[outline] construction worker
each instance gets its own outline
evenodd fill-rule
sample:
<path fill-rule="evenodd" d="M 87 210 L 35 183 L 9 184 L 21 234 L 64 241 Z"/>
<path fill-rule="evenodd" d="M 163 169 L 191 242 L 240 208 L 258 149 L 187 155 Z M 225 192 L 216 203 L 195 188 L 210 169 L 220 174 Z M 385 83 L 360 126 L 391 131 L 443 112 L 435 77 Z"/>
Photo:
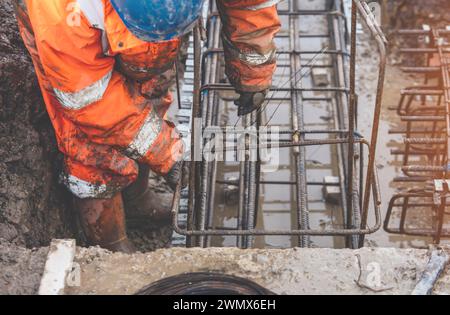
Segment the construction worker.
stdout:
<path fill-rule="evenodd" d="M 73 194 L 83 230 L 90 245 L 97 245 L 113 251 L 134 252 L 133 246 L 127 238 L 124 209 L 149 214 L 154 221 L 170 216 L 169 211 L 148 186 L 149 169 L 164 177 L 172 188 L 180 181 L 183 150 L 183 144 L 173 124 L 164 119 L 166 111 L 173 101 L 169 89 L 174 81 L 174 68 L 182 41 L 197 21 L 201 12 L 203 0 L 132 0 L 15 0 L 17 14 L 21 35 L 33 61 L 48 113 L 54 128 L 59 149 L 65 156 L 62 181 Z M 275 66 L 275 48 L 273 39 L 280 26 L 276 8 L 277 0 L 219 0 L 218 5 L 223 25 L 223 41 L 227 66 L 226 71 L 230 81 L 241 95 L 238 102 L 240 115 L 248 113 L 260 106 L 270 85 Z"/>

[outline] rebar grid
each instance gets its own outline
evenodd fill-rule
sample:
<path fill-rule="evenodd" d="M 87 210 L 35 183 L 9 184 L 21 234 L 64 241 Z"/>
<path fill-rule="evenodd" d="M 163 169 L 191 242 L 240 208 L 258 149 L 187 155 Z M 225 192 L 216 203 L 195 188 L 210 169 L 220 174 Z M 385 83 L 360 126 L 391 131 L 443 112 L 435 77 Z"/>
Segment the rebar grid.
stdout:
<path fill-rule="evenodd" d="M 396 177 L 394 181 L 400 183 L 407 183 L 409 189 L 405 192 L 395 194 L 391 199 L 383 228 L 389 233 L 428 237 L 432 237 L 435 243 L 439 243 L 443 237 L 450 237 L 450 228 L 444 228 L 445 216 L 450 215 L 448 211 L 450 192 L 449 173 L 450 127 L 450 30 L 431 29 L 429 30 L 400 30 L 398 35 L 414 40 L 416 47 L 404 48 L 399 51 L 415 62 L 415 66 L 401 67 L 404 72 L 422 76 L 424 82 L 422 86 L 407 87 L 401 91 L 398 106 L 394 109 L 405 126 L 404 130 L 396 130 L 390 132 L 404 134 L 403 149 L 392 150 L 392 154 L 400 156 L 402 161 L 402 169 L 403 176 Z M 393 223 L 397 219 L 397 224 Z"/>
<path fill-rule="evenodd" d="M 305 247 L 310 246 L 310 236 L 345 236 L 347 247 L 358 247 L 363 245 L 364 235 L 377 231 L 381 225 L 379 188 L 375 168 L 375 153 L 386 59 L 385 52 L 385 38 L 366 4 L 361 1 L 353 0 L 351 51 L 347 51 L 346 19 L 343 0 L 327 0 L 327 10 L 300 10 L 296 0 L 288 0 L 288 10 L 279 10 L 279 15 L 289 20 L 289 34 L 280 33 L 276 37 L 289 40 L 289 49 L 279 51 L 277 56 L 286 55 L 290 63 L 278 66 L 288 68 L 290 73 L 287 83 L 272 87 L 268 102 L 288 101 L 290 105 L 291 128 L 281 131 L 280 135 L 288 138 L 276 142 L 270 141 L 263 143 L 257 136 L 257 146 L 251 143 L 249 134 L 243 133 L 245 146 L 242 153 L 245 158 L 239 163 L 239 180 L 226 182 L 239 188 L 239 200 L 237 212 L 237 223 L 235 228 L 213 227 L 213 220 L 215 213 L 215 195 L 218 185 L 226 181 L 217 179 L 218 161 L 204 161 L 191 163 L 191 177 L 189 190 L 187 227 L 180 227 L 178 219 L 181 188 L 177 187 L 173 202 L 173 225 L 176 232 L 188 237 L 187 246 L 210 246 L 211 236 L 236 236 L 236 246 L 243 248 L 252 247 L 254 236 L 263 235 L 283 235 L 298 236 L 298 246 Z M 219 125 L 220 92 L 234 90 L 232 86 L 224 82 L 223 67 L 223 52 L 220 39 L 221 24 L 214 1 L 211 1 L 206 31 L 208 40 L 205 50 L 201 51 L 201 27 L 194 29 L 194 78 L 197 91 L 193 104 L 193 117 L 201 118 L 203 130 L 212 127 L 222 129 Z M 323 229 L 313 229 L 309 227 L 308 186 L 327 185 L 323 183 L 308 181 L 305 148 L 313 146 L 335 146 L 337 154 L 337 169 L 339 181 L 343 226 L 339 228 Z M 356 42 L 356 20 L 359 15 L 364 21 L 377 43 L 380 56 L 379 81 L 374 114 L 372 138 L 370 143 L 357 133 L 357 97 L 355 92 Z M 297 226 L 289 230 L 269 230 L 256 228 L 259 205 L 259 192 L 261 185 L 276 185 L 292 186 L 295 190 L 295 208 L 291 210 Z M 261 161 L 250 159 L 251 151 L 263 144 L 278 148 L 292 148 L 294 178 L 290 181 L 261 181 Z M 319 101 L 331 100 L 335 106 L 335 129 L 309 130 L 305 127 L 304 114 L 304 102 L 311 99 Z M 328 65 L 317 66 L 330 68 L 335 86 L 319 87 L 302 87 L 302 70 L 315 67 L 311 62 L 320 54 L 326 55 L 332 62 Z M 299 30 L 298 18 L 304 16 L 321 16 L 327 19 L 327 34 L 309 34 Z M 328 38 L 328 48 L 321 50 L 303 49 L 298 40 L 302 38 Z M 245 127 L 256 126 L 256 131 L 261 125 L 261 110 L 241 119 Z M 370 199 L 374 204 L 375 225 L 367 226 Z M 368 170 L 364 175 L 364 150 L 369 151 Z M 192 134 L 191 153 L 194 160 L 195 142 L 199 135 Z M 308 63 L 304 62 L 305 56 L 313 56 Z M 350 62 L 350 73 L 345 72 Z M 237 149 L 225 147 L 224 151 Z M 191 132 L 196 132 L 193 124 Z M 286 95 L 280 98 L 279 92 Z M 212 139 L 201 139 L 205 142 Z"/>

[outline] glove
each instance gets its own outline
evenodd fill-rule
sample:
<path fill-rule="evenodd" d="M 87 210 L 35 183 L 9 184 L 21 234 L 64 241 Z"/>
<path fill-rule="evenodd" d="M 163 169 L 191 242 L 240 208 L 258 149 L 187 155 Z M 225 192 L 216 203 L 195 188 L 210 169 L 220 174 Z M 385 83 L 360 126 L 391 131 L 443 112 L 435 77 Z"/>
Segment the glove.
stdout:
<path fill-rule="evenodd" d="M 238 106 L 238 114 L 239 116 L 243 116 L 249 114 L 258 109 L 259 109 L 265 100 L 268 90 L 263 90 L 265 91 L 257 92 L 237 92 L 240 94 L 240 98 L 234 103 Z"/>
<path fill-rule="evenodd" d="M 190 164 L 191 163 L 184 161 L 178 161 L 172 168 L 164 177 L 167 183 L 172 190 L 175 191 L 181 176 L 181 189 L 182 189 L 186 188 L 189 182 Z"/>

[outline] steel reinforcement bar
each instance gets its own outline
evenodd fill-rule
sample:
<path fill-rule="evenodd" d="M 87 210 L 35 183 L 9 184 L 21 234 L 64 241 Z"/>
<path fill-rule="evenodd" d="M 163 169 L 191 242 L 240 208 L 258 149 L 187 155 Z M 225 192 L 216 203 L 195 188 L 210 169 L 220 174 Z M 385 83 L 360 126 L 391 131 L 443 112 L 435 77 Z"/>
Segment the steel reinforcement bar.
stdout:
<path fill-rule="evenodd" d="M 194 92 L 192 109 L 191 146 L 190 182 L 187 197 L 178 186 L 174 195 L 172 213 L 175 233 L 187 236 L 187 246 L 210 246 L 212 236 L 236 236 L 236 247 L 247 248 L 253 246 L 255 236 L 286 235 L 298 237 L 298 246 L 307 247 L 311 245 L 310 236 L 342 236 L 346 238 L 346 245 L 353 248 L 363 246 L 364 236 L 379 230 L 381 223 L 379 187 L 375 167 L 375 154 L 386 61 L 385 38 L 366 3 L 356 0 L 351 2 L 352 28 L 350 42 L 347 35 L 345 0 L 324 0 L 322 9 L 302 9 L 300 1 L 288 0 L 279 5 L 279 14 L 288 29 L 277 34 L 276 41 L 287 43 L 287 47 L 278 52 L 278 68 L 282 69 L 278 84 L 272 87 L 266 104 L 257 112 L 238 119 L 235 124 L 241 123 L 244 131 L 222 124 L 223 108 L 229 93 L 234 89 L 227 83 L 223 68 L 224 63 L 221 42 L 221 23 L 214 0 L 210 2 L 205 31 L 201 25 L 194 30 L 193 41 Z M 314 186 L 328 187 L 331 183 L 322 183 L 308 180 L 308 168 L 306 149 L 314 146 L 328 146 L 336 159 L 333 171 L 337 174 L 341 209 L 343 226 L 328 228 L 311 228 L 308 198 L 308 188 Z M 358 16 L 363 21 L 376 41 L 380 58 L 378 87 L 374 109 L 372 134 L 370 142 L 357 133 L 357 104 L 355 71 L 356 67 L 356 29 Z M 295 223 L 291 229 L 266 229 L 258 227 L 258 213 L 261 208 L 260 196 L 261 186 L 284 185 L 294 188 L 294 206 L 291 213 Z M 230 147 L 225 145 L 222 150 L 225 154 L 231 151 L 240 156 L 236 180 L 218 179 L 219 160 L 209 161 L 202 155 L 199 161 L 199 147 L 204 148 L 216 135 L 204 136 L 204 132 L 211 129 L 219 132 L 224 130 L 238 137 Z M 260 146 L 279 149 L 288 148 L 292 163 L 290 167 L 293 171 L 292 180 L 261 180 Z M 224 183 L 238 187 L 238 203 L 236 207 L 236 227 L 216 227 L 213 222 L 217 214 L 216 193 Z M 321 102 L 333 106 L 333 126 L 322 129 L 308 129 L 304 119 L 309 102 Z M 267 128 L 280 106 L 289 107 L 290 127 L 278 129 L 278 137 L 282 140 L 264 139 L 260 136 L 260 128 Z M 299 18 L 320 17 L 326 21 L 323 26 L 327 31 L 321 34 L 300 29 Z M 322 85 L 304 86 L 303 81 L 306 77 L 311 81 L 311 73 L 318 68 L 324 68 L 332 83 Z M 180 224 L 180 199 L 187 198 L 187 224 Z M 322 43 L 322 49 L 313 49 L 302 44 L 301 39 L 307 39 L 312 43 Z M 263 115 L 264 110 L 274 105 L 275 109 L 270 117 Z M 372 226 L 368 227 L 368 216 L 372 209 L 375 220 Z M 367 172 L 364 171 L 364 152 L 368 152 Z M 202 36 L 207 38 L 206 45 L 202 46 Z M 329 62 L 323 63 L 317 61 L 323 57 Z M 201 127 L 199 132 L 198 127 L 199 119 Z M 369 206 L 372 199 L 373 207 Z"/>
<path fill-rule="evenodd" d="M 432 237 L 435 243 L 439 243 L 443 237 L 450 237 L 450 228 L 444 226 L 446 216 L 450 215 L 448 211 L 450 192 L 449 178 L 450 164 L 449 156 L 450 142 L 450 30 L 432 29 L 427 28 L 420 30 L 399 30 L 398 35 L 414 43 L 415 47 L 404 48 L 399 51 L 406 56 L 408 61 L 413 61 L 416 65 L 401 68 L 404 72 L 423 77 L 424 82 L 422 86 L 407 87 L 401 90 L 399 103 L 394 109 L 404 125 L 404 129 L 390 132 L 404 135 L 403 148 L 390 152 L 401 157 L 401 170 L 403 174 L 395 179 L 396 183 L 406 184 L 405 191 L 396 194 L 391 198 L 383 228 L 390 233 L 428 237 Z"/>

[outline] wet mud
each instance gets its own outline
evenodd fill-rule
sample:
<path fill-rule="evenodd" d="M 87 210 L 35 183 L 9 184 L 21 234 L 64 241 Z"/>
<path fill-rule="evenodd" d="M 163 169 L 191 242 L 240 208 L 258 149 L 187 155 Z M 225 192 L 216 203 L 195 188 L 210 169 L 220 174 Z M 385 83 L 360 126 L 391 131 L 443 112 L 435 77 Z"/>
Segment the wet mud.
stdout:
<path fill-rule="evenodd" d="M 445 27 L 450 24 L 450 3 L 446 0 L 429 0 L 425 1 L 421 0 L 383 0 L 382 2 L 386 4 L 383 14 L 384 14 L 383 20 L 384 24 L 389 26 L 393 30 L 401 28 L 421 28 L 423 24 L 429 24 L 430 26 L 441 27 Z"/>
<path fill-rule="evenodd" d="M 285 249 L 253 249 L 244 251 L 236 248 L 183 249 L 159 250 L 151 253 L 129 256 L 121 254 L 113 254 L 97 248 L 78 249 L 75 260 L 81 266 L 81 277 L 80 286 L 68 288 L 66 293 L 75 295 L 82 294 L 133 294 L 142 288 L 158 280 L 175 275 L 192 272 L 217 272 L 246 278 L 277 294 L 354 294 L 358 295 L 371 294 L 403 295 L 410 294 L 421 275 L 429 258 L 429 250 L 382 248 L 363 248 L 358 250 L 340 249 L 301 249 L 297 248 Z M 448 294 L 448 273 L 444 273 L 442 280 L 436 287 L 435 294 Z M 374 268 L 379 268 L 380 273 L 375 282 L 371 279 Z"/>

